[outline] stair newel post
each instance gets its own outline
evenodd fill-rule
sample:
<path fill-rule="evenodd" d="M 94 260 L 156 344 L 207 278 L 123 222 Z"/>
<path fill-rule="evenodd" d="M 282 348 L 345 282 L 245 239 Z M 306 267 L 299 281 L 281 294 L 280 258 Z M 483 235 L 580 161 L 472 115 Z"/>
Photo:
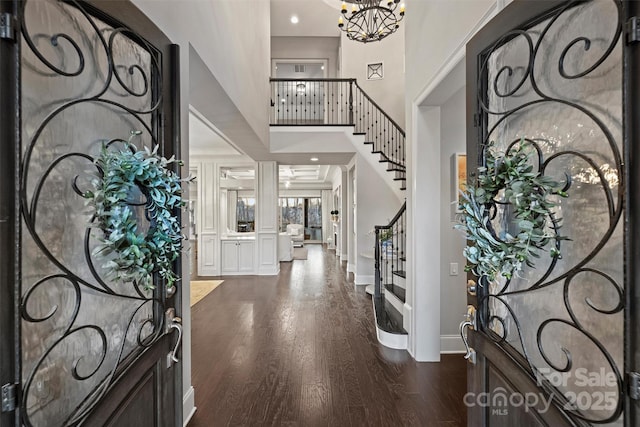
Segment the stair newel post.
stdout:
<path fill-rule="evenodd" d="M 375 273 L 374 280 L 375 280 L 374 289 L 374 298 L 380 298 L 381 294 L 381 283 L 380 260 L 381 255 L 380 250 L 380 230 L 376 225 L 375 230 L 375 238 L 374 259 L 375 265 L 374 269 Z"/>

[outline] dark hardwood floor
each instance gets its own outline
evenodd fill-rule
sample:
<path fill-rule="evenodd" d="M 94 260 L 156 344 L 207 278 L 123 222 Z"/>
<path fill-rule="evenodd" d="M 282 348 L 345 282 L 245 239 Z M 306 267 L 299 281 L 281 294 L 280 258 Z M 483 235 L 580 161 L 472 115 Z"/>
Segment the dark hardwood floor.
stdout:
<path fill-rule="evenodd" d="M 308 259 L 281 263 L 281 274 L 276 277 L 238 276 L 224 278 L 225 282 L 192 308 L 192 367 L 197 409 L 189 427 L 238 425 L 311 426 L 466 426 L 466 409 L 462 402 L 466 387 L 466 363 L 461 355 L 443 356 L 442 363 L 417 363 L 404 351 L 388 349 L 378 344 L 375 334 L 371 297 L 365 294 L 363 286 L 355 289 L 337 258 L 319 245 L 308 245 Z"/>

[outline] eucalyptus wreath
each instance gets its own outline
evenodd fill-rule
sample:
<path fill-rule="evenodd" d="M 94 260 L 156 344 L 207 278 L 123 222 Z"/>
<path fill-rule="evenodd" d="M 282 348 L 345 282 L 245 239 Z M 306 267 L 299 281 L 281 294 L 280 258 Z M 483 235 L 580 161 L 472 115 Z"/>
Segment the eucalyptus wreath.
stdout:
<path fill-rule="evenodd" d="M 504 155 L 494 155 L 493 142 L 485 148 L 485 167 L 479 167 L 477 185 L 468 185 L 466 191 L 462 192 L 459 207 L 461 212 L 460 221 L 455 227 L 465 233 L 469 242 L 464 250 L 464 255 L 468 262 L 465 271 L 471 271 L 480 278 L 484 276 L 490 281 L 495 280 L 499 275 L 509 280 L 526 266 L 534 267 L 533 258 L 538 258 L 550 243 L 549 256 L 556 258 L 561 258 L 559 241 L 567 239 L 557 233 L 561 223 L 553 214 L 553 208 L 557 205 L 552 196 L 568 197 L 562 184 L 534 169 L 527 153 L 525 140 L 513 146 Z M 499 236 L 494 229 L 491 220 L 495 216 L 497 205 L 510 205 L 515 231 L 513 235 L 505 230 Z"/>
<path fill-rule="evenodd" d="M 95 180 L 93 191 L 85 191 L 84 196 L 93 212 L 93 224 L 102 231 L 92 255 L 107 259 L 102 266 L 108 279 L 130 282 L 145 289 L 153 289 L 153 275 L 157 274 L 164 279 L 168 288 L 172 287 L 179 279 L 173 270 L 173 263 L 180 254 L 183 237 L 176 211 L 186 205 L 182 199 L 181 178 L 169 168 L 174 164 L 183 165 L 173 157 L 166 159 L 158 154 L 158 145 L 152 150 L 138 150 L 130 141 L 117 140 L 123 144 L 105 144 L 94 162 L 99 172 L 99 179 Z M 149 229 L 145 232 L 138 230 L 138 221 L 134 212 L 135 206 L 141 206 L 130 200 L 137 190 L 143 194 L 145 215 L 149 222 Z M 132 137 L 140 133 L 132 131 Z M 125 149 L 115 147 L 124 145 Z"/>

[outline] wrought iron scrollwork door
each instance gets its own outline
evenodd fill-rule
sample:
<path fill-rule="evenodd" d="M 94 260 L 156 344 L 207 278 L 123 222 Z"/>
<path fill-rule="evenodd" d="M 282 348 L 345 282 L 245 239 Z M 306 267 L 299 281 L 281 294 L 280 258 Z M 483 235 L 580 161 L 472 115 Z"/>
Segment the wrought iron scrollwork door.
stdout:
<path fill-rule="evenodd" d="M 467 47 L 468 102 L 474 107 L 470 110 L 467 150 L 470 158 L 468 176 L 474 178 L 485 163 L 487 150 L 507 155 L 521 145 L 528 151 L 532 170 L 562 183 L 569 197 L 554 196 L 557 206 L 547 213 L 547 232 L 568 240 L 550 239 L 533 263 L 513 278 L 490 281 L 472 276 L 469 303 L 477 308 L 469 341 L 474 353 L 469 366 L 469 393 L 465 396 L 469 425 L 511 426 L 516 425 L 635 425 L 629 414 L 625 360 L 631 348 L 625 346 L 625 327 L 638 328 L 624 321 L 630 310 L 627 303 L 631 284 L 624 258 L 630 256 L 624 218 L 630 219 L 625 202 L 628 174 L 629 143 L 624 116 L 628 94 L 623 78 L 629 71 L 625 61 L 627 3 L 615 0 L 585 1 L 514 2 L 474 37 Z M 510 205 L 499 193 L 490 209 L 490 220 L 497 237 L 519 233 Z M 561 252 L 561 257 L 550 256 L 552 246 Z"/>
<path fill-rule="evenodd" d="M 102 236 L 84 196 L 103 172 L 93 163 L 103 146 L 117 146 L 139 132 L 131 141 L 138 148 L 159 146 L 160 153 L 167 157 L 177 153 L 176 93 L 171 73 L 176 71 L 177 48 L 129 2 L 88 2 L 44 0 L 22 0 L 9 18 L 17 31 L 13 36 L 17 91 L 15 100 L 9 100 L 17 120 L 14 126 L 15 173 L 16 219 L 14 253 L 0 263 L 14 263 L 16 337 L 16 424 L 31 426 L 106 425 L 174 425 L 181 420 L 179 404 L 181 367 L 172 349 L 178 344 L 172 330 L 180 328 L 173 308 L 181 299 L 156 276 L 153 290 L 106 278 L 104 266 L 109 260 L 93 251 Z M 130 200 L 140 229 L 150 227 L 143 192 L 132 190 Z"/>

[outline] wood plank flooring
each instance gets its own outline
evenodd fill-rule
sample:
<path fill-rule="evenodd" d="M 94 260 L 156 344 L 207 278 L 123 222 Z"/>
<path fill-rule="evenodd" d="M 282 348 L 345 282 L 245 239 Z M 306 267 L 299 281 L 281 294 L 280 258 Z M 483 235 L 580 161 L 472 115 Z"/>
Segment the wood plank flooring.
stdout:
<path fill-rule="evenodd" d="M 375 334 L 371 297 L 365 294 L 363 286 L 356 289 L 334 254 L 318 245 L 308 245 L 308 259 L 281 263 L 281 274 L 275 277 L 240 276 L 224 278 L 225 282 L 192 308 L 192 371 L 197 410 L 189 426 L 200 427 L 248 425 L 300 426 L 466 426 L 466 409 L 462 402 L 466 387 L 466 363 L 461 355 L 444 356 L 441 363 L 417 363 L 404 351 L 388 349 L 378 344 Z"/>

